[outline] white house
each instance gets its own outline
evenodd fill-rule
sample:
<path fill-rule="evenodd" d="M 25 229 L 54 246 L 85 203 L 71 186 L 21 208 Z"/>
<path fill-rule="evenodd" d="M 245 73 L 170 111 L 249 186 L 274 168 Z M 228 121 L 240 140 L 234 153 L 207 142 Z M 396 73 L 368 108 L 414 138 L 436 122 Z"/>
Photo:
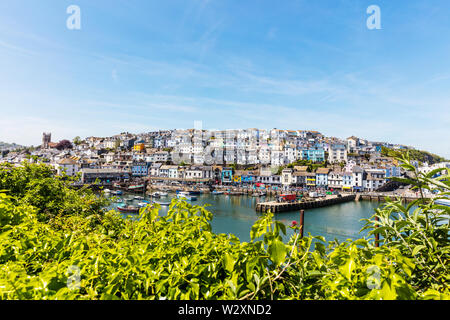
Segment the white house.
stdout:
<path fill-rule="evenodd" d="M 58 164 L 56 166 L 58 176 L 59 175 L 61 175 L 64 173 L 69 176 L 74 176 L 78 173 L 79 169 L 78 162 L 73 159 L 69 158 L 65 158 L 56 163 Z"/>
<path fill-rule="evenodd" d="M 347 150 L 345 146 L 345 145 L 340 144 L 330 145 L 329 151 L 328 162 L 330 163 L 334 163 L 347 162 Z"/>

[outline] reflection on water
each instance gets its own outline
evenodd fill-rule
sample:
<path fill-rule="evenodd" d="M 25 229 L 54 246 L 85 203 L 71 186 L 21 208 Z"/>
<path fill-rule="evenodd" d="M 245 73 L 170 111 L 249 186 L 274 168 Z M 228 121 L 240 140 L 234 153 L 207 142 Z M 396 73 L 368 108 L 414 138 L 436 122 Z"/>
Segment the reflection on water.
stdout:
<path fill-rule="evenodd" d="M 310 234 L 316 236 L 323 236 L 329 241 L 336 239 L 343 241 L 347 239 L 356 239 L 365 236 L 367 233 L 358 233 L 365 223 L 360 219 L 368 219 L 373 215 L 374 209 L 378 207 L 381 203 L 362 201 L 360 202 L 350 202 L 322 208 L 305 210 L 305 235 Z M 198 200 L 191 202 L 196 205 L 210 205 L 207 209 L 213 213 L 212 229 L 216 233 L 231 233 L 237 236 L 242 241 L 250 241 L 250 229 L 260 215 L 254 210 L 257 202 L 273 199 L 258 198 L 249 196 L 232 196 L 203 194 L 205 195 L 198 196 Z M 299 221 L 299 211 L 280 213 L 275 215 L 276 219 L 290 226 L 293 220 Z M 158 200 L 166 203 L 174 198 L 176 194 L 169 194 L 169 196 Z M 168 210 L 168 206 L 161 206 L 161 214 L 166 214 Z M 288 227 L 286 240 L 294 233 Z M 136 205 L 140 200 L 134 200 L 129 204 Z M 133 195 L 126 195 L 122 198 L 133 198 Z M 112 204 L 110 208 L 114 208 L 118 204 Z M 137 216 L 129 214 L 125 216 Z"/>

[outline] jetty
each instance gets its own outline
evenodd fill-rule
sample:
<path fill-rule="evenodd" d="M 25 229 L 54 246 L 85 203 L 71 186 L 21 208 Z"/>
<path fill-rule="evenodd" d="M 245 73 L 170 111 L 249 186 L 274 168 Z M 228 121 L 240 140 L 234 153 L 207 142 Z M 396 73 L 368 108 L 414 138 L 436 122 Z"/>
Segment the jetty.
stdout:
<path fill-rule="evenodd" d="M 340 196 L 338 195 L 334 195 L 328 196 L 324 198 L 306 199 L 302 199 L 301 201 L 287 202 L 278 202 L 274 201 L 268 202 L 262 202 L 257 204 L 255 210 L 258 212 L 268 212 L 269 210 L 273 213 L 292 211 L 324 207 L 337 204 L 346 202 L 355 201 L 356 196 L 354 193 L 349 195 Z"/>

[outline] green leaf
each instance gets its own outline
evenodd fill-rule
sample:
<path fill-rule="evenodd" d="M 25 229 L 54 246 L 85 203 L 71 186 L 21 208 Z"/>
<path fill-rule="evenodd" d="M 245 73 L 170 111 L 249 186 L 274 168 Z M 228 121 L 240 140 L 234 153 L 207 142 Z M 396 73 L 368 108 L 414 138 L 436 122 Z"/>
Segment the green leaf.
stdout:
<path fill-rule="evenodd" d="M 226 270 L 231 273 L 233 271 L 234 267 L 236 261 L 235 261 L 234 257 L 227 253 L 225 253 L 223 257 L 223 262 L 225 270 Z"/>
<path fill-rule="evenodd" d="M 281 241 L 279 239 L 275 239 L 269 244 L 268 249 L 268 253 L 271 260 L 276 266 L 279 266 L 285 259 L 287 253 L 287 249 L 285 244 Z"/>
<path fill-rule="evenodd" d="M 418 245 L 416 246 L 415 246 L 412 252 L 412 255 L 415 256 L 422 250 L 426 248 L 426 246 L 422 245 Z"/>
<path fill-rule="evenodd" d="M 339 267 L 340 272 L 350 281 L 351 279 L 351 275 L 352 271 L 356 268 L 354 260 L 350 258 L 348 258 L 345 264 Z"/>

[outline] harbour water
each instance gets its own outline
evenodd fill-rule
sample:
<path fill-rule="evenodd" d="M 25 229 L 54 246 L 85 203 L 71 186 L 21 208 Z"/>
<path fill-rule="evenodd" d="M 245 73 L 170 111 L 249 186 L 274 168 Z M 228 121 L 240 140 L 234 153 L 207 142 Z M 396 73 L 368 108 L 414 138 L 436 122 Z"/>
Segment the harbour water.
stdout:
<path fill-rule="evenodd" d="M 363 237 L 367 234 L 359 232 L 364 225 L 364 221 L 359 220 L 370 218 L 373 214 L 375 209 L 382 204 L 378 202 L 360 201 L 352 201 L 323 208 L 311 209 L 305 211 L 305 235 L 323 236 L 328 242 L 337 239 L 341 241 L 348 239 L 355 239 Z M 192 204 L 199 205 L 210 205 L 207 209 L 213 213 L 212 228 L 215 233 L 230 233 L 235 235 L 242 241 L 250 241 L 250 231 L 252 226 L 258 218 L 261 215 L 255 211 L 256 202 L 269 199 L 246 196 L 234 196 L 203 194 L 197 197 L 197 201 L 192 201 Z M 276 213 L 275 218 L 288 226 L 294 221 L 299 221 L 299 211 Z M 168 202 L 177 196 L 173 193 L 169 193 L 169 195 L 160 199 L 155 199 L 164 202 Z M 166 214 L 168 210 L 168 206 L 162 206 L 160 213 L 162 215 Z M 294 232 L 289 228 L 287 228 L 286 241 Z M 121 199 L 133 198 L 134 195 L 123 195 Z M 128 204 L 136 205 L 140 200 L 134 200 Z M 114 208 L 118 204 L 112 204 L 110 208 Z M 146 201 L 151 199 L 146 197 Z"/>

